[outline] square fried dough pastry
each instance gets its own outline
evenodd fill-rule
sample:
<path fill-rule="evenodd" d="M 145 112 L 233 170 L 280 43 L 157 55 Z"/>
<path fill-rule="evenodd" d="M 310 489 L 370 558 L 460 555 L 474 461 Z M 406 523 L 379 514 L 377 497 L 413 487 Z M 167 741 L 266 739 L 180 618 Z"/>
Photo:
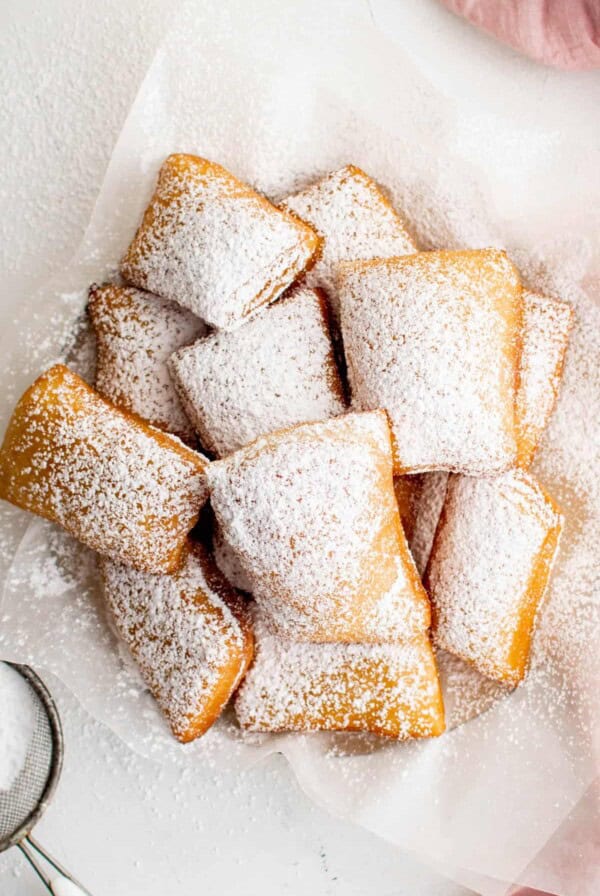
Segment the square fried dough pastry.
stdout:
<path fill-rule="evenodd" d="M 224 537 L 238 556 L 254 596 L 273 630 L 292 639 L 315 641 L 374 642 L 403 640 L 427 631 L 430 621 L 429 604 L 406 543 L 393 490 L 390 432 L 384 411 L 361 414 L 347 414 L 323 423 L 304 424 L 261 437 L 247 447 L 211 465 L 207 471 L 213 509 Z"/>
<path fill-rule="evenodd" d="M 234 592 L 216 568 L 211 558 L 201 546 L 190 543 L 180 570 L 170 575 L 152 575 L 106 560 L 101 564 L 105 595 L 111 617 L 120 636 L 129 649 L 146 683 L 169 722 L 175 737 L 182 742 L 188 742 L 204 734 L 219 716 L 250 663 L 254 647 L 250 619 L 242 598 Z"/>
<path fill-rule="evenodd" d="M 524 289 L 523 294 L 523 320 L 522 351 L 520 365 L 520 384 L 517 392 L 516 407 L 519 433 L 518 442 L 518 462 L 521 467 L 528 468 L 532 461 L 539 442 L 551 415 L 558 396 L 569 337 L 574 321 L 574 314 L 570 305 Z"/>
<path fill-rule="evenodd" d="M 447 494 L 426 574 L 426 583 L 432 602 L 434 622 L 434 642 L 440 647 L 473 664 L 485 676 L 516 685 L 525 675 L 536 611 L 546 590 L 562 527 L 562 518 L 553 502 L 530 475 L 520 470 L 514 470 L 494 479 L 450 476 Z"/>
<path fill-rule="evenodd" d="M 62 525 L 73 536 L 101 554 L 150 572 L 173 571 L 178 565 L 187 534 L 194 526 L 207 495 L 205 475 L 207 460 L 171 436 L 154 429 L 139 419 L 114 407 L 65 366 L 58 364 L 39 377 L 20 399 L 9 423 L 0 454 L 0 497 L 18 506 Z"/>
<path fill-rule="evenodd" d="M 337 320 L 339 313 L 335 276 L 336 268 L 340 262 L 393 257 L 416 252 L 417 248 L 407 229 L 407 225 L 372 178 L 355 165 L 347 165 L 288 198 L 282 203 L 282 207 L 292 212 L 317 231 L 323 240 L 322 251 L 316 263 L 306 274 L 306 285 L 323 288 L 326 292 Z"/>
<path fill-rule="evenodd" d="M 327 419 L 344 411 L 346 406 L 329 333 L 326 307 L 322 294 L 306 288 L 296 288 L 291 294 L 262 312 L 236 331 L 216 333 L 174 354 L 171 363 L 171 370 L 188 415 L 193 422 L 204 448 L 218 457 L 231 453 L 260 435 L 298 423 Z"/>
<path fill-rule="evenodd" d="M 444 709 L 435 658 L 428 636 L 424 633 L 404 642 L 371 645 L 351 644 L 318 644 L 291 641 L 271 633 L 267 625 L 255 613 L 256 657 L 235 698 L 235 711 L 241 726 L 252 731 L 362 731 L 397 739 L 436 736 L 444 731 Z"/>
<path fill-rule="evenodd" d="M 382 407 L 389 413 L 394 438 L 396 474 L 446 469 L 476 475 L 499 472 L 514 465 L 516 458 L 515 393 L 520 352 L 521 290 L 518 274 L 503 251 L 481 250 L 427 252 L 384 261 L 345 263 L 340 266 L 339 288 L 343 337 L 354 408 L 364 410 Z"/>
<path fill-rule="evenodd" d="M 184 411 L 172 381 L 167 362 L 173 352 L 206 334 L 206 327 L 200 319 L 177 304 L 140 290 L 110 284 L 91 288 L 88 312 L 95 333 L 97 350 L 96 389 L 118 407 L 136 414 L 160 429 L 176 435 L 191 445 L 195 439 L 194 430 Z"/>
<path fill-rule="evenodd" d="M 193 312 L 214 328 L 231 329 L 258 307 L 273 300 L 305 270 L 319 249 L 320 240 L 312 230 L 289 213 L 279 209 L 219 165 L 191 155 L 175 154 L 168 157 L 160 171 L 156 190 L 135 237 L 122 263 L 121 272 L 126 282 L 177 302 Z"/>
<path fill-rule="evenodd" d="M 394 477 L 394 487 L 400 515 L 410 550 L 419 574 L 422 576 L 426 568 L 438 523 L 444 502 L 449 474 L 443 471 Z"/>
<path fill-rule="evenodd" d="M 211 537 L 211 546 L 214 559 L 217 566 L 222 573 L 232 586 L 239 590 L 247 593 L 251 593 L 251 586 L 246 575 L 242 564 L 238 555 L 225 538 L 216 520 L 214 520 Z"/>

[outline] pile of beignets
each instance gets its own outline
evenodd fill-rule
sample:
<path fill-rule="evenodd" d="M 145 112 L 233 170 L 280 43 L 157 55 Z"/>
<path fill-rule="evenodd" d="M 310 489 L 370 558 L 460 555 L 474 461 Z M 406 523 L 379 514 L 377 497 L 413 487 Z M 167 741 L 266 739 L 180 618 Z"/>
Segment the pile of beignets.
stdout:
<path fill-rule="evenodd" d="M 163 163 L 154 195 L 121 265 L 121 281 L 90 288 L 88 313 L 98 349 L 95 390 L 66 366 L 56 364 L 36 380 L 17 404 L 0 451 L 0 497 L 57 523 L 98 553 L 108 611 L 177 738 L 184 743 L 205 733 L 231 698 L 241 727 L 254 731 L 356 730 L 398 739 L 440 735 L 446 724 L 434 649 L 451 652 L 490 678 L 514 687 L 526 673 L 537 609 L 547 587 L 562 528 L 561 511 L 528 470 L 556 401 L 573 316 L 569 305 L 522 288 L 518 271 L 501 250 L 419 251 L 403 218 L 371 177 L 350 164 L 275 205 L 214 162 L 178 153 Z"/>

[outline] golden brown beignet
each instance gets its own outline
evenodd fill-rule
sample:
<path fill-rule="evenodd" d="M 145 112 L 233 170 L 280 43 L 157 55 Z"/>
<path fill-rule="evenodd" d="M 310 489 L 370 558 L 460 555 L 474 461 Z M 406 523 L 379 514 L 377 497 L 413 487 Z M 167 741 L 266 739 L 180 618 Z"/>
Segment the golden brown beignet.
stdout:
<path fill-rule="evenodd" d="M 339 320 L 339 304 L 336 285 L 336 267 L 341 262 L 393 257 L 416 252 L 417 248 L 408 231 L 406 223 L 371 177 L 355 165 L 347 165 L 286 199 L 282 205 L 312 227 L 323 239 L 322 251 L 314 266 L 307 272 L 305 280 L 308 286 L 323 288 L 327 293 L 335 319 Z"/>
<path fill-rule="evenodd" d="M 155 430 L 137 418 L 114 407 L 65 366 L 58 364 L 39 377 L 20 399 L 10 421 L 0 453 L 0 497 L 24 509 L 58 523 L 78 539 L 103 555 L 151 572 L 171 571 L 177 568 L 186 537 L 195 524 L 207 494 L 205 475 L 206 459 L 183 445 L 178 439 Z"/>
<path fill-rule="evenodd" d="M 394 488 L 404 532 L 419 575 L 423 575 L 426 567 L 445 497 L 449 474 L 443 471 L 399 476 L 394 477 Z"/>
<path fill-rule="evenodd" d="M 449 474 L 443 471 L 424 473 L 401 478 L 411 480 L 412 493 L 411 514 L 411 529 L 408 543 L 418 571 L 421 576 L 424 574 L 430 554 L 435 534 L 442 510 L 446 493 Z"/>
<path fill-rule="evenodd" d="M 217 329 L 232 329 L 258 307 L 272 301 L 296 279 L 313 260 L 320 247 L 320 240 L 312 230 L 289 213 L 282 211 L 219 165 L 193 155 L 176 154 L 169 156 L 161 168 L 155 193 L 120 268 L 123 276 L 130 284 L 178 302 Z"/>
<path fill-rule="evenodd" d="M 364 414 L 347 414 L 322 423 L 304 424 L 261 437 L 242 450 L 211 464 L 207 471 L 213 509 L 224 537 L 239 557 L 252 592 L 270 625 L 281 634 L 299 640 L 361 642 L 396 641 L 427 631 L 430 622 L 429 603 L 412 560 L 401 525 L 393 488 L 390 433 L 386 414 L 378 411 Z"/>
<path fill-rule="evenodd" d="M 339 290 L 344 345 L 354 409 L 384 408 L 388 412 L 394 437 L 396 474 L 448 469 L 473 475 L 491 474 L 511 467 L 516 460 L 515 394 L 520 353 L 521 288 L 517 272 L 503 251 L 483 250 L 426 252 L 383 261 L 348 263 L 340 265 Z"/>
<path fill-rule="evenodd" d="M 548 423 L 558 396 L 569 337 L 574 321 L 574 313 L 569 305 L 524 289 L 523 294 L 523 320 L 522 351 L 520 365 L 520 384 L 517 392 L 516 407 L 518 426 L 518 464 L 525 469 L 530 466 L 542 435 Z"/>
<path fill-rule="evenodd" d="M 561 515 L 550 498 L 530 475 L 520 470 L 513 470 L 494 479 L 450 476 L 447 495 L 428 566 L 425 582 L 432 601 L 434 644 L 472 663 L 486 676 L 511 684 L 517 684 L 525 674 L 536 612 L 547 586 L 563 523 Z"/>
<path fill-rule="evenodd" d="M 346 407 L 328 328 L 326 309 L 322 295 L 308 288 L 295 288 L 289 295 L 232 332 L 219 332 L 175 353 L 171 361 L 171 369 L 185 408 L 196 429 L 204 448 L 219 457 L 229 454 L 263 434 L 299 423 L 325 419 L 342 413 Z"/>
<path fill-rule="evenodd" d="M 255 613 L 256 657 L 235 697 L 235 711 L 241 726 L 252 731 L 364 731 L 396 739 L 435 736 L 444 732 L 444 707 L 433 650 L 426 634 L 417 635 L 407 642 L 371 645 L 351 644 L 318 644 L 290 641 L 271 633 L 259 616 Z"/>
<path fill-rule="evenodd" d="M 212 529 L 211 546 L 215 562 L 222 573 L 234 588 L 247 593 L 251 593 L 251 586 L 242 564 L 238 555 L 225 538 L 221 529 L 216 520 L 214 520 Z"/>
<path fill-rule="evenodd" d="M 413 476 L 394 476 L 394 491 L 400 517 L 405 535 L 409 544 L 412 537 L 414 527 L 416 507 L 418 500 L 418 494 L 420 490 L 420 484 L 418 475 Z"/>
<path fill-rule="evenodd" d="M 219 716 L 250 663 L 253 651 L 253 640 L 249 616 L 243 600 L 227 583 L 204 548 L 189 542 L 181 568 L 173 574 L 152 575 L 106 560 L 102 561 L 102 572 L 107 603 L 118 632 L 133 656 L 151 692 L 159 704 L 178 740 L 188 742 L 204 734 Z"/>
<path fill-rule="evenodd" d="M 97 350 L 96 389 L 118 407 L 133 412 L 158 428 L 176 435 L 189 444 L 195 444 L 194 428 L 184 411 L 171 378 L 167 363 L 172 353 L 206 334 L 206 328 L 201 320 L 181 306 L 137 289 L 108 284 L 90 289 L 88 312 L 95 333 Z"/>

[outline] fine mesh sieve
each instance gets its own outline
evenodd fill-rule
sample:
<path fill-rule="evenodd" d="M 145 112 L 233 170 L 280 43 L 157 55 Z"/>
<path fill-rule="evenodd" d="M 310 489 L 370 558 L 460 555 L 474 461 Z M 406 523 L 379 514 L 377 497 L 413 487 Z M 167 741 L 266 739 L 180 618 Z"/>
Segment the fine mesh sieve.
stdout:
<path fill-rule="evenodd" d="M 46 809 L 56 788 L 62 767 L 63 757 L 63 737 L 61 723 L 55 703 L 43 682 L 29 666 L 7 663 L 26 681 L 31 693 L 34 717 L 33 733 L 28 747 L 24 766 L 8 790 L 0 790 L 0 853 L 12 846 L 19 847 L 49 891 L 57 896 L 61 894 L 84 894 L 88 892 L 52 857 L 29 835 L 31 831 Z"/>

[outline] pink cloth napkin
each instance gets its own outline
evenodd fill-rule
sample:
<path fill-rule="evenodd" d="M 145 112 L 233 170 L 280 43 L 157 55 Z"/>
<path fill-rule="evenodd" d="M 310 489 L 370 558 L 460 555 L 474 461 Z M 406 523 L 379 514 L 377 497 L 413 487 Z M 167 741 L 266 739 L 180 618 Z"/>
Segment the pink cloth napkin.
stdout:
<path fill-rule="evenodd" d="M 578 70 L 600 68 L 600 0 L 442 0 L 450 10 L 466 18 L 473 24 L 505 43 L 539 62 L 567 70 Z"/>

